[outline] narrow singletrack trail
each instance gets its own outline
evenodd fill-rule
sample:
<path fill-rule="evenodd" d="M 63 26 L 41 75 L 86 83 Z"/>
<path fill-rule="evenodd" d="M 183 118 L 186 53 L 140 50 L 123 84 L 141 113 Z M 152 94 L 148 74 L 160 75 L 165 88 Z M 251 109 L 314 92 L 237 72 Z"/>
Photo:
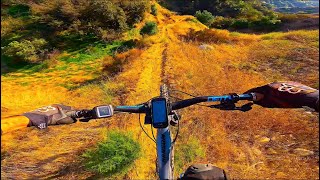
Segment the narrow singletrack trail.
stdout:
<path fill-rule="evenodd" d="M 159 95 L 159 90 L 161 79 L 161 67 L 162 61 L 161 56 L 163 49 L 163 45 L 160 43 L 153 45 L 148 49 L 137 59 L 129 65 L 128 70 L 124 72 L 120 75 L 118 80 L 130 87 L 131 91 L 126 97 L 125 104 L 132 105 L 144 102 L 148 100 L 152 97 Z M 141 129 L 139 124 L 137 115 L 127 115 L 122 122 L 127 123 L 128 130 L 133 132 L 133 134 L 137 137 L 139 141 L 142 146 L 142 156 L 137 160 L 135 164 L 134 173 L 129 176 L 133 179 L 143 179 L 150 178 L 154 176 L 156 151 L 155 148 L 155 143 L 146 136 Z M 151 135 L 150 126 L 144 126 L 147 132 Z M 137 81 L 133 83 L 132 77 L 138 77 Z M 141 115 L 141 123 L 145 122 L 144 121 L 144 115 Z M 117 118 L 122 119 L 123 116 Z M 133 85 L 132 89 L 130 86 Z"/>
<path fill-rule="evenodd" d="M 153 97 L 158 96 L 160 92 L 160 84 L 168 82 L 165 68 L 166 64 L 166 58 L 167 45 L 170 40 L 167 35 L 168 27 L 173 24 L 168 23 L 164 23 L 168 17 L 163 18 L 165 19 L 161 19 L 161 24 L 159 27 L 159 33 L 153 37 L 156 41 L 142 53 L 140 57 L 135 60 L 124 67 L 124 71 L 118 76 L 116 81 L 126 84 L 130 91 L 126 96 L 125 104 L 131 105 L 141 103 L 146 101 Z M 133 131 L 142 146 L 143 156 L 136 161 L 134 171 L 130 174 L 130 178 L 135 179 L 152 179 L 156 178 L 156 148 L 155 143 L 148 138 L 141 129 L 136 115 L 127 115 L 124 121 L 129 124 L 128 130 Z M 149 135 L 153 136 L 149 125 L 144 127 Z M 144 115 L 141 115 L 141 122 L 144 123 Z M 156 131 L 154 128 L 154 135 L 156 135 Z M 171 23 L 175 23 L 175 21 L 170 21 Z"/>

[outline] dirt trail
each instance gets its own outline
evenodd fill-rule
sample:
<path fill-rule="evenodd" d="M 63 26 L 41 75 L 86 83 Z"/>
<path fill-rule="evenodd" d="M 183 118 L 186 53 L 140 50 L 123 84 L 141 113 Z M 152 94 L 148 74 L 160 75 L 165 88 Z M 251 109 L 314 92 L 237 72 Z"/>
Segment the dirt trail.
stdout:
<path fill-rule="evenodd" d="M 127 71 L 123 73 L 119 76 L 119 80 L 124 83 L 128 86 L 133 86 L 131 76 L 137 76 L 138 78 L 133 87 L 131 93 L 127 94 L 126 103 L 128 105 L 132 105 L 147 101 L 149 98 L 159 95 L 159 90 L 161 79 L 161 68 L 162 60 L 161 55 L 164 49 L 163 44 L 159 43 L 153 45 L 141 55 L 141 57 L 131 64 Z M 142 131 L 139 124 L 137 115 L 128 115 L 125 121 L 131 126 L 126 130 L 132 131 L 134 135 L 138 138 L 142 147 L 142 151 L 143 153 L 140 159 L 136 161 L 134 173 L 129 176 L 135 179 L 144 179 L 149 178 L 154 176 L 155 164 L 155 143 L 148 138 Z M 144 126 L 147 132 L 151 135 L 150 126 Z M 144 123 L 144 116 L 141 115 L 141 122 Z"/>
<path fill-rule="evenodd" d="M 160 84 L 168 82 L 165 70 L 167 45 L 170 40 L 167 39 L 168 35 L 167 31 L 169 26 L 176 22 L 169 19 L 171 18 L 166 16 L 165 17 L 159 18 L 158 21 L 161 25 L 159 27 L 159 33 L 153 38 L 157 39 L 155 43 L 150 46 L 141 56 L 132 63 L 123 68 L 126 70 L 118 77 L 118 80 L 130 87 L 131 91 L 126 97 L 125 103 L 131 105 L 147 101 L 151 98 L 159 95 L 160 91 Z M 138 120 L 137 116 L 128 115 L 126 121 L 131 123 L 128 129 L 129 130 L 133 131 L 138 138 L 142 147 L 143 154 L 140 159 L 136 161 L 134 171 L 129 175 L 133 179 L 152 179 L 156 178 L 156 164 L 155 166 L 156 158 L 156 149 L 155 143 L 148 138 L 141 129 Z M 149 126 L 144 126 L 148 134 L 152 136 L 152 133 Z M 143 123 L 145 117 L 141 115 L 141 122 Z M 133 79 L 135 79 L 137 83 L 133 83 Z M 154 134 L 156 135 L 156 130 L 154 130 Z"/>
<path fill-rule="evenodd" d="M 190 16 L 177 16 L 164 9 L 160 9 L 160 13 L 155 19 L 157 22 L 159 31 L 156 35 L 146 38 L 153 42 L 151 46 L 138 58 L 124 67 L 124 71 L 119 75 L 116 81 L 123 83 L 125 83 L 130 92 L 126 96 L 125 104 L 131 105 L 147 101 L 151 98 L 159 95 L 160 91 L 160 85 L 165 83 L 169 86 L 173 86 L 169 83 L 170 71 L 171 67 L 167 63 L 168 53 L 167 55 L 169 44 L 175 44 L 180 43 L 180 41 L 172 28 L 179 26 L 179 23 L 186 20 Z M 138 120 L 138 116 L 131 115 L 126 117 L 126 123 L 130 123 L 128 130 L 132 130 L 139 140 L 142 147 L 143 154 L 141 158 L 136 161 L 134 171 L 129 175 L 133 179 L 152 179 L 156 178 L 156 164 L 155 166 L 156 159 L 156 148 L 155 143 L 148 138 L 141 129 Z M 151 135 L 152 133 L 149 126 L 144 126 L 148 134 Z M 186 28 L 180 27 L 184 31 L 188 31 L 191 26 L 189 24 Z M 141 115 L 141 122 L 143 123 L 145 117 Z M 196 28 L 205 28 L 201 26 Z M 154 134 L 156 134 L 156 130 L 154 130 Z"/>

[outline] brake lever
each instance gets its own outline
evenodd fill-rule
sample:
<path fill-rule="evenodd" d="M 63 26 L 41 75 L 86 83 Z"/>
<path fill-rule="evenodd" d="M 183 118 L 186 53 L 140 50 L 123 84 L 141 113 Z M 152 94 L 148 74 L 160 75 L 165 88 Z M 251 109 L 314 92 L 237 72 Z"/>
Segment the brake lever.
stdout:
<path fill-rule="evenodd" d="M 234 102 L 221 102 L 220 104 L 208 106 L 211 108 L 215 108 L 220 110 L 224 110 L 228 111 L 233 110 L 238 110 L 242 112 L 246 112 L 252 109 L 252 107 L 253 103 L 251 102 L 246 104 L 239 107 L 236 106 Z"/>
<path fill-rule="evenodd" d="M 170 118 L 170 125 L 175 126 L 177 125 L 179 120 L 181 119 L 181 115 L 180 114 L 179 115 L 177 111 L 173 111 L 169 114 Z"/>
<path fill-rule="evenodd" d="M 88 122 L 92 119 L 90 118 L 83 118 L 78 120 L 81 122 Z"/>

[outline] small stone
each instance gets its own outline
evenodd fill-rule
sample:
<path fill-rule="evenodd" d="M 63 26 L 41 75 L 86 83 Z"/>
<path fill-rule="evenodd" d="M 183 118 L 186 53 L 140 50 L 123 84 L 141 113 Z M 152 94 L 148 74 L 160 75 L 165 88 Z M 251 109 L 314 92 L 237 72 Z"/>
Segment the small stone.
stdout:
<path fill-rule="evenodd" d="M 279 140 L 280 136 L 277 132 L 276 134 L 274 134 L 271 138 L 272 141 Z"/>
<path fill-rule="evenodd" d="M 300 148 L 296 148 L 295 150 L 294 148 L 294 153 L 301 156 L 309 156 L 314 154 L 314 152 L 306 149 Z"/>
<path fill-rule="evenodd" d="M 211 46 L 206 44 L 203 44 L 199 46 L 200 49 L 205 50 L 210 50 L 215 49 Z"/>
<path fill-rule="evenodd" d="M 270 138 L 266 137 L 262 137 L 259 141 L 261 143 L 266 143 L 270 141 Z"/>
<path fill-rule="evenodd" d="M 255 155 L 260 156 L 262 153 L 259 149 L 255 148 L 252 149 L 252 150 Z"/>
<path fill-rule="evenodd" d="M 269 155 L 273 155 L 278 153 L 274 150 L 275 149 L 269 148 L 266 153 Z"/>
<path fill-rule="evenodd" d="M 286 177 L 286 174 L 283 172 L 277 172 L 276 175 L 278 178 L 282 178 Z"/>

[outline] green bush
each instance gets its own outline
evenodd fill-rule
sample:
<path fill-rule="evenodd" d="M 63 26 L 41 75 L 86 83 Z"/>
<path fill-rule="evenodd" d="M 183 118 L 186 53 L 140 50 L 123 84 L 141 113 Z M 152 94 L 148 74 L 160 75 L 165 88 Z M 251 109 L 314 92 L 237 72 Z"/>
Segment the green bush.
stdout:
<path fill-rule="evenodd" d="M 244 29 L 249 27 L 250 21 L 249 23 L 247 19 L 237 19 L 232 23 L 231 27 L 233 27 L 239 29 Z"/>
<path fill-rule="evenodd" d="M 202 23 L 210 27 L 214 20 L 214 16 L 211 14 L 213 13 L 211 13 L 206 10 L 202 11 L 204 12 L 198 11 L 196 11 L 195 17 Z"/>
<path fill-rule="evenodd" d="M 148 0 L 133 0 L 135 1 L 129 0 L 124 0 L 118 1 L 112 0 L 114 1 L 118 3 L 119 3 L 119 7 L 122 8 L 125 13 L 126 13 L 127 23 L 128 26 L 131 27 L 135 24 L 133 23 L 137 23 L 144 19 L 145 12 L 148 10 L 150 5 Z"/>
<path fill-rule="evenodd" d="M 98 27 L 105 28 L 109 28 L 115 30 L 126 30 L 127 28 L 127 22 L 126 24 L 127 19 L 126 15 L 123 9 L 121 8 L 116 4 L 110 1 L 93 1 L 86 7 L 87 9 L 86 14 L 82 14 L 84 15 L 83 19 L 90 19 L 90 23 L 95 26 Z"/>
<path fill-rule="evenodd" d="M 205 156 L 205 152 L 200 143 L 199 140 L 193 137 L 189 139 L 187 143 L 185 143 L 177 145 L 175 151 L 174 156 L 176 172 L 180 173 L 181 172 L 183 171 L 185 167 L 183 167 L 191 164 L 189 163 L 195 163 L 196 160 L 200 158 Z"/>
<path fill-rule="evenodd" d="M 120 175 L 128 172 L 132 166 L 134 162 L 140 155 L 141 148 L 138 142 L 134 141 L 131 136 L 126 133 L 116 131 L 112 131 L 107 133 L 107 139 L 99 143 L 97 148 L 90 150 L 86 151 L 83 155 L 85 163 L 85 167 L 92 171 L 103 175 L 109 177 L 116 175 Z"/>
<path fill-rule="evenodd" d="M 151 14 L 155 16 L 159 15 L 158 14 L 157 8 L 155 4 L 154 3 L 151 7 Z"/>
<path fill-rule="evenodd" d="M 220 16 L 215 16 L 214 20 L 211 25 L 211 27 L 218 28 L 222 29 L 227 28 L 244 29 L 249 28 L 257 30 L 265 30 L 270 31 L 274 30 L 280 26 L 281 20 L 278 19 L 278 17 L 270 15 L 271 16 L 264 16 L 257 19 L 255 18 L 251 19 L 245 18 L 228 18 Z"/>
<path fill-rule="evenodd" d="M 40 3 L 32 3 L 31 5 L 32 14 L 37 17 L 42 24 L 46 24 L 57 32 L 62 32 L 66 31 L 85 35 L 88 34 L 94 34 L 101 39 L 106 40 L 114 38 L 118 38 L 118 35 L 132 27 L 134 23 L 140 22 L 144 18 L 144 14 L 149 7 L 149 2 L 146 0 L 137 0 L 133 1 L 127 0 L 85 0 L 79 0 L 75 1 L 63 0 L 57 1 L 45 0 Z"/>
<path fill-rule="evenodd" d="M 46 46 L 47 42 L 46 40 L 42 39 L 34 39 L 32 40 L 23 40 L 19 42 L 20 41 L 13 41 L 6 46 L 5 45 L 4 51 L 4 55 L 15 58 L 19 60 L 28 62 L 32 63 L 36 63 L 42 60 L 43 60 L 43 53 L 45 53 L 44 47 Z"/>
<path fill-rule="evenodd" d="M 21 4 L 17 4 L 17 5 L 10 6 L 8 10 L 8 14 L 13 17 L 17 17 L 26 16 L 30 15 L 30 10 L 29 6 Z"/>
<path fill-rule="evenodd" d="M 261 20 L 251 22 L 251 26 L 256 29 L 259 30 L 274 30 L 279 27 L 279 26 L 281 22 L 281 20 L 276 19 L 272 19 L 268 17 L 264 17 L 260 19 Z"/>
<path fill-rule="evenodd" d="M 231 18 L 227 18 L 220 16 L 216 16 L 214 19 L 214 20 L 211 25 L 211 27 L 222 29 L 230 27 L 234 22 L 235 20 Z"/>
<path fill-rule="evenodd" d="M 140 31 L 140 34 L 143 35 L 147 34 L 149 35 L 153 35 L 157 33 L 158 31 L 157 24 L 154 22 L 149 21 L 145 23 L 145 24 Z"/>

